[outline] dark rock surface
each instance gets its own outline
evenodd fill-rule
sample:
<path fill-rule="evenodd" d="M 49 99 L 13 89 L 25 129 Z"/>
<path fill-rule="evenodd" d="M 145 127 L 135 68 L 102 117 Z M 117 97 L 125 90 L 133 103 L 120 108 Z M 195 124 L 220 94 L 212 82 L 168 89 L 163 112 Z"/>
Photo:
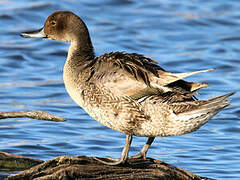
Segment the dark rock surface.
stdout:
<path fill-rule="evenodd" d="M 19 173 L 8 177 L 9 180 L 32 179 L 37 180 L 53 180 L 62 179 L 66 180 L 75 179 L 84 179 L 97 180 L 101 179 L 112 180 L 120 179 L 124 180 L 149 179 L 174 180 L 209 180 L 209 178 L 200 177 L 186 170 L 179 168 L 175 167 L 164 162 L 159 160 L 149 159 L 145 160 L 141 159 L 129 159 L 127 164 L 116 166 L 111 166 L 102 164 L 97 161 L 92 157 L 80 156 L 73 157 L 65 156 L 60 156 L 58 157 L 41 163 Z"/>

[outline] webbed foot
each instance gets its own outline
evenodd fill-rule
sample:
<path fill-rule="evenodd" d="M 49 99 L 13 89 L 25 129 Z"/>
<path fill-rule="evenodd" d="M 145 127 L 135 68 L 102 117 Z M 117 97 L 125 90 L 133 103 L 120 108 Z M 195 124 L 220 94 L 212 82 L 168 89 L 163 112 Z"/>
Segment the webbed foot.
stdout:
<path fill-rule="evenodd" d="M 132 135 L 126 135 L 126 142 L 121 154 L 121 158 L 120 159 L 116 159 L 109 157 L 107 157 L 105 158 L 111 161 L 105 161 L 96 157 L 94 157 L 94 159 L 104 164 L 109 165 L 118 165 L 123 164 L 127 161 L 129 150 L 132 140 Z"/>
<path fill-rule="evenodd" d="M 138 159 L 144 158 L 142 159 L 146 160 L 146 155 L 148 150 L 155 138 L 156 137 L 149 137 L 146 143 L 142 148 L 139 154 L 138 154 L 134 156 L 129 157 L 129 158 Z"/>
<path fill-rule="evenodd" d="M 96 157 L 94 157 L 94 159 L 104 164 L 109 165 L 118 165 L 123 164 L 127 161 L 125 160 L 120 158 L 119 160 L 117 157 L 117 159 L 109 157 L 106 157 L 104 158 L 110 160 L 108 161 L 107 161 L 100 159 Z"/>
<path fill-rule="evenodd" d="M 138 154 L 130 157 L 128 158 L 137 159 L 142 159 L 146 160 L 146 153 L 139 152 L 141 153 Z"/>

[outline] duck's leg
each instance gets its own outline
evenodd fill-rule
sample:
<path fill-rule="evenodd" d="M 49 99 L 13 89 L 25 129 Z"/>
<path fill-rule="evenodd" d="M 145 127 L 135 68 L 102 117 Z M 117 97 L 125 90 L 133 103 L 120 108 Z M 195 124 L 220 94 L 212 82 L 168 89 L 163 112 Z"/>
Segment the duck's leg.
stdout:
<path fill-rule="evenodd" d="M 126 140 L 125 145 L 122 151 L 120 159 L 106 158 L 112 161 L 114 162 L 110 162 L 99 159 L 95 157 L 94 159 L 95 159 L 104 164 L 109 165 L 115 165 L 124 164 L 126 161 L 127 160 L 130 147 L 132 140 L 132 135 L 126 135 Z"/>
<path fill-rule="evenodd" d="M 134 156 L 130 157 L 131 158 L 139 159 L 142 158 L 145 160 L 146 160 L 146 155 L 148 150 L 155 138 L 156 137 L 149 137 L 146 143 L 142 148 L 140 151 L 140 153 Z"/>

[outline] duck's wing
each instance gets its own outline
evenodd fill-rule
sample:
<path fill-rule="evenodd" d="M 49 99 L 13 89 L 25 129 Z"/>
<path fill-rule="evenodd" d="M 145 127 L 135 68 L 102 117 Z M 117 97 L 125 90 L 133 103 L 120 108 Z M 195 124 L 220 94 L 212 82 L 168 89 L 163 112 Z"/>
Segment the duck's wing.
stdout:
<path fill-rule="evenodd" d="M 120 92 L 126 95 L 131 96 L 136 95 L 136 93 L 140 92 L 140 94 L 157 93 L 176 91 L 181 91 L 190 93 L 195 91 L 203 87 L 208 87 L 207 83 L 201 83 L 187 82 L 181 79 L 198 73 L 207 72 L 215 69 L 211 69 L 193 72 L 187 73 L 173 73 L 167 72 L 157 64 L 157 62 L 151 59 L 135 53 L 131 53 L 133 54 L 118 52 L 113 52 L 115 53 L 110 53 L 100 56 L 88 65 L 85 67 L 91 69 L 88 80 L 92 80 L 110 89 L 114 92 Z"/>

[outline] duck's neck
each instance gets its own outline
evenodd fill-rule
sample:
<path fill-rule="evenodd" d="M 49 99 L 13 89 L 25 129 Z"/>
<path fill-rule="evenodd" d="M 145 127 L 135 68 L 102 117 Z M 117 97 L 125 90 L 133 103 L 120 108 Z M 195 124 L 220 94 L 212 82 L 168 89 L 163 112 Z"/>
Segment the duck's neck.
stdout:
<path fill-rule="evenodd" d="M 84 65 L 95 58 L 94 50 L 90 39 L 89 37 L 85 37 L 88 39 L 84 39 L 71 41 L 71 45 L 70 45 L 67 58 L 67 62 L 65 62 L 73 68 L 76 68 Z"/>

